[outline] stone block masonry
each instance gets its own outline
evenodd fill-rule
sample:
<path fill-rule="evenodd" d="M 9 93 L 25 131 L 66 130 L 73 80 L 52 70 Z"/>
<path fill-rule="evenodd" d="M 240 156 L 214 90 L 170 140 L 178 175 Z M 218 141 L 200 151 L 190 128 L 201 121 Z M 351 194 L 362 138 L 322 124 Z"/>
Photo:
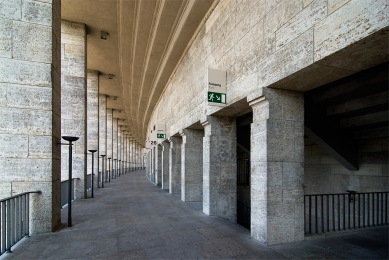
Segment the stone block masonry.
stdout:
<path fill-rule="evenodd" d="M 203 201 L 203 146 L 202 141 L 204 134 L 203 130 L 188 129 L 184 129 L 181 134 L 182 138 L 181 151 L 181 201 L 195 201 L 199 202 Z"/>
<path fill-rule="evenodd" d="M 48 232 L 56 229 L 60 223 L 60 167 L 61 149 L 57 142 L 61 142 L 61 47 L 61 22 L 60 18 L 61 10 L 60 1 L 41 2 L 31 1 L 8 0 L 0 2 L 0 129 L 0 165 L 2 169 L 0 176 L 1 198 L 29 191 L 41 190 L 43 194 L 31 196 L 30 224 L 32 233 Z"/>
<path fill-rule="evenodd" d="M 61 47 L 62 51 L 61 60 L 61 116 L 61 136 L 75 136 L 80 138 L 73 144 L 73 167 L 72 172 L 73 178 L 77 178 L 74 182 L 75 198 L 86 198 L 86 166 L 87 160 L 86 156 L 87 120 L 86 116 L 87 102 L 87 91 L 86 80 L 87 76 L 86 67 L 86 29 L 84 24 L 62 20 L 61 25 L 61 34 L 62 38 Z M 68 146 L 62 146 L 61 159 L 61 181 L 68 180 L 68 153 L 69 149 Z"/>

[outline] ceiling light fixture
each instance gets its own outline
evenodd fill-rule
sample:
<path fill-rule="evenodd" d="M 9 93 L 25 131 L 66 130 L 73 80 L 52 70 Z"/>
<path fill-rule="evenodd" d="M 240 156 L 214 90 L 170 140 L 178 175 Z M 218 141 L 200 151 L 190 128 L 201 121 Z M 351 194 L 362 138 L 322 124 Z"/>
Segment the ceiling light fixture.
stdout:
<path fill-rule="evenodd" d="M 105 31 L 101 31 L 101 39 L 103 40 L 107 40 L 108 32 Z"/>

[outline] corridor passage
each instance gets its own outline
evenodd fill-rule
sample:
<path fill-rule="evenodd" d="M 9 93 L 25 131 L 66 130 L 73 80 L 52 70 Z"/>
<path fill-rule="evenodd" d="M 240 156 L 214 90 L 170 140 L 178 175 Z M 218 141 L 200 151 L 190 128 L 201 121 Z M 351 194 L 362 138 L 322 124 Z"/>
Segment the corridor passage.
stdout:
<path fill-rule="evenodd" d="M 387 229 L 370 230 L 362 235 L 358 234 L 312 240 L 296 243 L 276 246 L 269 248 L 262 245 L 254 240 L 250 239 L 250 232 L 242 227 L 217 217 L 208 216 L 202 213 L 202 203 L 186 203 L 181 201 L 179 195 L 172 195 L 152 184 L 145 176 L 145 171 L 137 171 L 128 173 L 106 184 L 105 188 L 96 189 L 94 199 L 78 200 L 73 204 L 73 227 L 69 228 L 65 225 L 60 231 L 46 234 L 36 235 L 23 240 L 13 248 L 13 253 L 4 254 L 0 259 L 185 259 L 342 259 L 386 259 L 388 255 L 388 234 Z M 62 220 L 66 220 L 67 213 L 64 209 Z"/>

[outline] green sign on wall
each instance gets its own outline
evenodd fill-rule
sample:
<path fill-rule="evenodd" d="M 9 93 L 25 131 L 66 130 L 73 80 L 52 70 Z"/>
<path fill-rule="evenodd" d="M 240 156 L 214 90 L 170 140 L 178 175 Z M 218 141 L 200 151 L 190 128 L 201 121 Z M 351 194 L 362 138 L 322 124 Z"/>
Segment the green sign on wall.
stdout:
<path fill-rule="evenodd" d="M 213 92 L 208 92 L 208 102 L 218 103 L 225 104 L 226 104 L 226 94 L 219 93 Z"/>
<path fill-rule="evenodd" d="M 166 135 L 164 134 L 158 134 L 157 132 L 157 138 L 166 138 Z"/>

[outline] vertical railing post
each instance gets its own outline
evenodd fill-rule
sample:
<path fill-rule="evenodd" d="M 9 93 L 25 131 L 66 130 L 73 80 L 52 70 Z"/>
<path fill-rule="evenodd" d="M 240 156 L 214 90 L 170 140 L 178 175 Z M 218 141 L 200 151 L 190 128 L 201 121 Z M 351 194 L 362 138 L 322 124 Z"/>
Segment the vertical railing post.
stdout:
<path fill-rule="evenodd" d="M 92 165 L 91 180 L 91 197 L 94 198 L 94 153 L 98 151 L 96 150 L 87 150 L 92 153 Z"/>

